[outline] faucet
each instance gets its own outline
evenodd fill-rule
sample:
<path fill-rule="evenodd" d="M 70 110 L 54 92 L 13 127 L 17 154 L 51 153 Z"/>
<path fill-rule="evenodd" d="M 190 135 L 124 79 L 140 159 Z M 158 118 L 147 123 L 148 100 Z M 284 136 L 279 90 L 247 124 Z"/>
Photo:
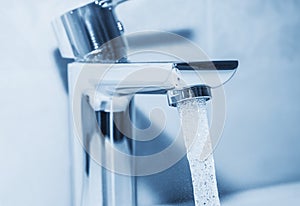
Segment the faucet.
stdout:
<path fill-rule="evenodd" d="M 219 87 L 229 80 L 235 72 L 239 62 L 235 60 L 227 61 L 183 61 L 179 58 L 175 61 L 132 61 L 130 57 L 138 52 L 129 52 L 129 46 L 126 39 L 137 37 L 124 34 L 124 27 L 115 14 L 115 6 L 127 0 L 99 0 L 70 11 L 55 20 L 53 24 L 62 57 L 76 60 L 68 65 L 68 75 L 71 129 L 70 148 L 72 155 L 72 206 L 120 206 L 169 204 L 166 198 L 158 197 L 150 203 L 144 199 L 147 195 L 142 195 L 141 191 L 162 192 L 150 180 L 145 187 L 143 179 L 158 174 L 159 178 L 167 178 L 162 174 L 182 159 L 185 153 L 177 144 L 169 144 L 158 153 L 152 152 L 157 150 L 156 146 L 148 146 L 147 141 L 154 143 L 159 135 L 164 139 L 168 136 L 163 130 L 164 123 L 162 113 L 157 111 L 156 123 L 144 124 L 150 121 L 137 106 L 139 95 L 143 98 L 147 96 L 164 96 L 168 105 L 175 108 L 178 103 L 188 99 L 198 99 L 210 100 L 212 96 L 212 89 Z M 173 38 L 182 38 L 176 35 L 163 32 L 157 34 Z M 188 201 L 191 197 L 181 197 L 181 202 Z"/>

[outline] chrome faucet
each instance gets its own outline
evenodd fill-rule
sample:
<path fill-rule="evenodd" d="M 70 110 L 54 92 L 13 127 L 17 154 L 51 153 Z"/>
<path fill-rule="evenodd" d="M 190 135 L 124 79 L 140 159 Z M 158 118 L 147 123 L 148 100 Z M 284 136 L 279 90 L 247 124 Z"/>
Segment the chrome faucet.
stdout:
<path fill-rule="evenodd" d="M 159 189 L 150 182 L 148 187 L 142 186 L 146 181 L 142 179 L 148 179 L 158 174 L 154 179 L 158 180 L 167 177 L 162 174 L 184 157 L 177 154 L 182 148 L 175 144 L 174 149 L 167 153 L 170 160 L 157 164 L 165 154 L 155 155 L 156 148 L 147 146 L 146 141 L 154 142 L 157 136 L 168 136 L 162 130 L 162 122 L 147 126 L 144 130 L 140 128 L 149 119 L 138 109 L 136 99 L 140 95 L 160 95 L 167 96 L 168 106 L 176 107 L 177 103 L 190 98 L 212 99 L 211 89 L 221 86 L 233 75 L 238 65 L 237 61 L 192 61 L 187 62 L 178 60 L 174 61 L 151 61 L 141 62 L 131 61 L 127 42 L 122 23 L 116 17 L 114 9 L 117 5 L 125 1 L 102 0 L 94 2 L 68 12 L 57 19 L 53 23 L 59 44 L 61 55 L 66 58 L 71 58 L 76 60 L 68 66 L 68 72 L 70 103 L 70 115 L 72 136 L 71 141 L 71 148 L 73 156 L 72 168 L 73 178 L 73 206 L 121 206 L 167 204 L 174 202 L 162 197 L 150 201 L 144 199 L 147 195 L 142 194 L 145 190 L 159 193 Z M 181 202 L 189 201 L 190 197 L 182 197 L 178 196 Z M 142 154 L 147 150 L 151 159 Z"/>

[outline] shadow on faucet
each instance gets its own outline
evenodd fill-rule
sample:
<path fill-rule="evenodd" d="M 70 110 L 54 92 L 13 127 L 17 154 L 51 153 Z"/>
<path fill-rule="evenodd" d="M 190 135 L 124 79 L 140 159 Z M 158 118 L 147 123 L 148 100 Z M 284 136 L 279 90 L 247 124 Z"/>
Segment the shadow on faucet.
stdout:
<path fill-rule="evenodd" d="M 68 95 L 68 74 L 67 70 L 68 66 L 67 65 L 75 60 L 71 59 L 67 59 L 62 57 L 59 51 L 59 49 L 55 49 L 53 52 L 53 57 L 56 64 L 56 67 L 61 78 L 64 89 L 64 90 Z"/>

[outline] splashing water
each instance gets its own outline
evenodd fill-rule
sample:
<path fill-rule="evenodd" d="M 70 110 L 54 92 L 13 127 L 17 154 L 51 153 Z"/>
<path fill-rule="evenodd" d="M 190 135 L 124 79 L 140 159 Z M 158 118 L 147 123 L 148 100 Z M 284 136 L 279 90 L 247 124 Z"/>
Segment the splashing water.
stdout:
<path fill-rule="evenodd" d="M 210 206 L 219 206 L 220 204 L 217 187 L 214 163 L 212 152 L 212 148 L 211 141 L 209 133 L 209 129 L 207 116 L 206 103 L 204 99 L 190 99 L 177 104 L 181 122 L 182 128 L 185 141 L 185 145 L 187 149 L 187 156 L 190 166 L 191 173 L 192 177 L 194 196 L 195 204 L 197 206 L 203 205 Z"/>

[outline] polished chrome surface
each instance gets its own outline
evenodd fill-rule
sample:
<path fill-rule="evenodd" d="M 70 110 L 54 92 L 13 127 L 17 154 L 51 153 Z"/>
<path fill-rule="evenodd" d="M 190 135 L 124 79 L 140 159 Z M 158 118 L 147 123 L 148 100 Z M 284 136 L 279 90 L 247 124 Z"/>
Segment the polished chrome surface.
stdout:
<path fill-rule="evenodd" d="M 166 94 L 168 90 L 179 90 L 196 85 L 205 85 L 212 88 L 216 85 L 222 86 L 224 84 L 232 77 L 236 70 L 236 61 L 213 61 L 211 62 L 203 61 L 191 62 L 187 63 L 183 62 L 145 62 L 109 63 L 102 63 L 96 62 L 90 63 L 79 62 L 74 63 L 70 66 L 73 70 L 76 69 L 81 70 L 81 74 L 84 74 L 85 77 L 90 90 L 96 89 L 97 93 L 91 101 L 92 106 L 95 110 L 104 109 L 99 105 L 102 105 L 99 99 L 104 100 L 109 100 L 112 95 L 116 102 L 125 102 L 129 100 L 123 95 L 148 94 Z M 107 104 L 106 107 L 111 108 Z"/>
<path fill-rule="evenodd" d="M 207 102 L 210 98 L 211 100 L 211 90 L 209 86 L 203 85 L 197 85 L 195 86 L 194 86 L 178 90 L 172 90 L 168 91 L 168 102 L 170 106 L 176 107 L 178 103 L 190 99 L 205 99 Z"/>
<path fill-rule="evenodd" d="M 114 11 L 115 5 L 123 1 L 96 1 L 89 4 L 73 10 L 66 13 L 54 21 L 53 25 L 59 44 L 60 52 L 63 57 L 84 60 L 87 55 L 98 50 L 102 55 L 102 61 L 116 61 L 126 56 L 126 44 L 123 38 L 116 38 L 121 36 L 123 29 L 121 22 L 118 21 Z"/>
<path fill-rule="evenodd" d="M 74 178 L 76 186 L 75 190 L 79 190 L 80 192 L 79 198 L 74 205 L 86 206 L 103 205 L 107 206 L 128 205 L 136 205 L 136 177 L 121 175 L 98 164 L 101 162 L 104 164 L 108 161 L 112 164 L 119 164 L 113 153 L 111 151 L 110 146 L 114 146 L 124 153 L 132 154 L 134 152 L 133 147 L 133 141 L 124 135 L 116 125 L 116 122 L 123 126 L 128 126 L 123 118 L 125 111 L 121 112 L 116 112 L 112 111 L 108 112 L 102 111 L 94 111 L 89 102 L 89 96 L 84 95 L 81 100 L 82 124 L 82 139 L 80 141 L 82 145 L 79 145 L 79 153 L 82 153 L 82 164 L 83 172 L 82 177 L 78 176 Z M 133 170 L 133 166 L 132 162 L 125 162 L 128 166 L 128 168 Z M 126 110 L 132 110 L 131 106 L 128 104 Z M 130 126 L 126 129 L 130 130 Z"/>

